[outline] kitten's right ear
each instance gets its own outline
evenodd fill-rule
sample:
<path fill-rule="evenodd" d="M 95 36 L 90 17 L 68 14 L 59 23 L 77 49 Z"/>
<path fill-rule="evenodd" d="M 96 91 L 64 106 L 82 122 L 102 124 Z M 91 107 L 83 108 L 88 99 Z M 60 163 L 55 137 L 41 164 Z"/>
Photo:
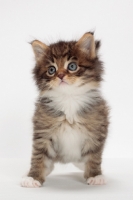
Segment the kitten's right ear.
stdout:
<path fill-rule="evenodd" d="M 96 57 L 96 55 L 95 42 L 94 37 L 92 32 L 88 32 L 84 34 L 78 41 L 76 45 L 78 45 L 78 46 L 80 49 L 82 51 L 89 55 L 92 59 Z"/>
<path fill-rule="evenodd" d="M 35 40 L 31 42 L 32 47 L 35 55 L 36 61 L 37 61 L 41 60 L 44 55 L 46 50 L 48 47 L 47 45 L 37 40 Z"/>

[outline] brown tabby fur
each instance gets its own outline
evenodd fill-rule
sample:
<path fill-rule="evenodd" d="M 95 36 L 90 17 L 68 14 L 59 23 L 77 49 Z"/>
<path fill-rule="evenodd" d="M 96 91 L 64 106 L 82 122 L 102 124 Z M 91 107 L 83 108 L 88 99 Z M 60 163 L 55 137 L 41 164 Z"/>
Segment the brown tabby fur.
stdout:
<path fill-rule="evenodd" d="M 36 108 L 33 119 L 34 128 L 33 141 L 33 150 L 31 162 L 31 167 L 28 176 L 37 180 L 42 184 L 45 180 L 46 175 L 50 173 L 53 168 L 54 163 L 59 161 L 63 163 L 70 162 L 69 158 L 65 158 L 61 153 L 61 148 L 59 147 L 58 138 L 61 137 L 60 130 L 64 130 L 63 126 L 68 126 L 73 130 L 79 130 L 81 131 L 80 135 L 86 138 L 85 139 L 81 149 L 81 156 L 79 160 L 72 159 L 71 162 L 83 162 L 85 165 L 84 177 L 87 179 L 102 174 L 101 167 L 101 158 L 105 141 L 107 136 L 108 128 L 108 108 L 98 89 L 100 87 L 100 83 L 102 79 L 103 68 L 102 63 L 99 59 L 97 53 L 100 46 L 100 41 L 94 41 L 94 37 L 92 33 L 87 33 L 78 41 L 72 41 L 68 42 L 62 41 L 52 44 L 48 46 L 36 40 L 31 43 L 35 54 L 36 61 L 36 65 L 33 71 L 35 80 L 40 92 L 38 100 L 36 104 Z M 70 85 L 72 85 L 77 81 L 79 84 L 77 90 L 87 84 L 88 84 L 87 96 L 92 95 L 92 102 L 88 101 L 85 106 L 81 106 L 76 112 L 77 117 L 69 121 L 63 111 L 57 107 L 51 104 L 54 100 L 47 95 L 47 92 L 54 91 L 54 88 L 58 87 L 57 80 L 58 75 L 62 73 Z M 75 62 L 79 66 L 79 70 L 71 73 L 64 67 L 66 62 L 70 62 L 70 61 Z M 49 76 L 47 72 L 48 68 L 54 63 L 59 68 L 53 76 Z M 70 143 L 71 152 L 74 150 Z"/>

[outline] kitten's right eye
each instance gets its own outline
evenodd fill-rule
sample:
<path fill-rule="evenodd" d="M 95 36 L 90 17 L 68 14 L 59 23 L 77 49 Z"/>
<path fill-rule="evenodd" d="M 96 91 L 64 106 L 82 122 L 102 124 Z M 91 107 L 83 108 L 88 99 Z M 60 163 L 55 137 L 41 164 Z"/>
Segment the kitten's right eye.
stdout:
<path fill-rule="evenodd" d="M 75 62 L 72 62 L 68 64 L 68 70 L 72 71 L 76 71 L 77 70 L 77 66 Z"/>
<path fill-rule="evenodd" d="M 56 70 L 57 69 L 53 66 L 50 66 L 48 69 L 48 74 L 51 75 L 55 74 Z"/>

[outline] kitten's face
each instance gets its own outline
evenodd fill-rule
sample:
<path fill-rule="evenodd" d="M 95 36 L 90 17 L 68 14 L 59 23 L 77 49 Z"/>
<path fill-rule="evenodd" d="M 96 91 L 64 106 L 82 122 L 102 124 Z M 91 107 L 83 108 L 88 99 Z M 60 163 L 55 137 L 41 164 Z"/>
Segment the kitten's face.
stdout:
<path fill-rule="evenodd" d="M 97 87 L 99 82 L 101 79 L 102 68 L 101 63 L 98 59 L 96 52 L 99 46 L 99 42 L 95 42 L 92 33 L 87 33 L 78 41 L 65 42 L 61 41 L 47 46 L 39 41 L 36 40 L 32 42 L 32 44 L 36 59 L 36 66 L 34 69 L 34 75 L 38 86 L 41 91 L 58 88 L 63 90 L 67 87 L 77 86 L 78 87 L 83 85 L 88 84 L 92 89 Z"/>

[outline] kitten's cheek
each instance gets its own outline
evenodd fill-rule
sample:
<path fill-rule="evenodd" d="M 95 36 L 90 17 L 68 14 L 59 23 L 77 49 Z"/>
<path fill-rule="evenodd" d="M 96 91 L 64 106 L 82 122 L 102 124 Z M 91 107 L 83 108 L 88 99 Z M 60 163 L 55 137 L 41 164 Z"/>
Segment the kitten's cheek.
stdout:
<path fill-rule="evenodd" d="M 75 83 L 76 79 L 74 78 L 67 78 L 63 80 L 65 81 L 63 82 L 65 82 L 69 85 L 71 85 Z"/>
<path fill-rule="evenodd" d="M 52 86 L 50 87 L 54 87 L 52 88 L 57 87 L 58 87 L 61 81 L 60 79 L 56 78 L 55 80 L 51 81 L 50 85 Z"/>

